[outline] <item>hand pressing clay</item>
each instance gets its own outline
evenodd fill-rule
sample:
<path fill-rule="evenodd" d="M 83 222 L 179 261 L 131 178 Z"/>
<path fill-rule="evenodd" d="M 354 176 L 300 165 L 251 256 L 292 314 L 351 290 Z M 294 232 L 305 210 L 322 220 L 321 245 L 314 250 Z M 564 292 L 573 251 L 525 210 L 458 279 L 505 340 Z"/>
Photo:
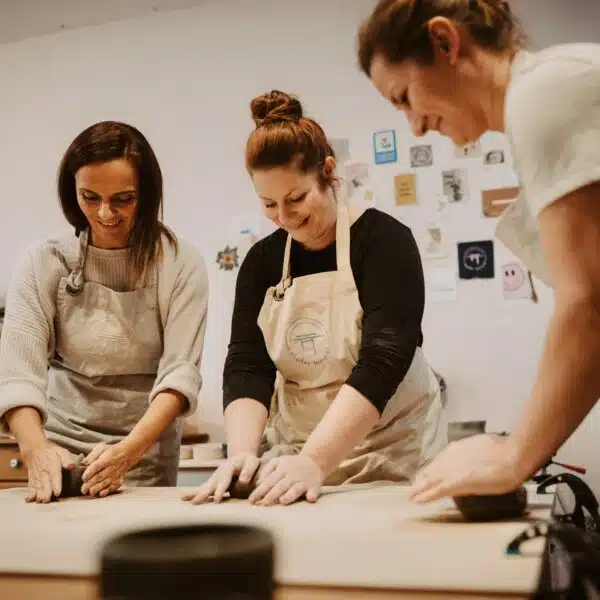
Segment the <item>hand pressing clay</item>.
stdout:
<path fill-rule="evenodd" d="M 453 499 L 455 504 L 467 521 L 489 522 L 514 519 L 518 519 L 524 515 L 527 505 L 527 492 L 525 487 L 520 487 L 519 489 L 505 494 L 495 495 L 478 495 L 455 497 Z"/>

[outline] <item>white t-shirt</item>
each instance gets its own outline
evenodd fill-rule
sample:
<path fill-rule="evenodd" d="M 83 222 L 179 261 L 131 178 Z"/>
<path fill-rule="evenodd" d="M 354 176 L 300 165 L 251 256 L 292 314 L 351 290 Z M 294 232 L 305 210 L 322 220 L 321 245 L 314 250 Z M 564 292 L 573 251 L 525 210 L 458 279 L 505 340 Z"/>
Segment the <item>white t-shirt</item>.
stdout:
<path fill-rule="evenodd" d="M 536 53 L 520 51 L 513 62 L 505 106 L 505 128 L 511 145 L 515 167 L 522 190 L 516 202 L 505 211 L 498 224 L 496 235 L 538 277 L 550 285 L 550 276 L 539 240 L 538 216 L 544 208 L 567 194 L 596 181 L 600 181 L 600 44 L 568 44 L 551 47 Z"/>

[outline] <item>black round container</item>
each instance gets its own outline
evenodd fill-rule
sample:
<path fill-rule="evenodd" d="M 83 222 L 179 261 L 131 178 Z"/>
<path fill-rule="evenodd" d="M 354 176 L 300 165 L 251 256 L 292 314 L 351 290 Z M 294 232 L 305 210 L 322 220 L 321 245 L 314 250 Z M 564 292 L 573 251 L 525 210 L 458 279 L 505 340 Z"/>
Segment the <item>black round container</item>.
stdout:
<path fill-rule="evenodd" d="M 274 596 L 274 542 L 270 533 L 260 528 L 229 524 L 205 524 L 147 529 L 124 534 L 108 541 L 101 552 L 100 599 L 109 600 L 272 600 Z"/>

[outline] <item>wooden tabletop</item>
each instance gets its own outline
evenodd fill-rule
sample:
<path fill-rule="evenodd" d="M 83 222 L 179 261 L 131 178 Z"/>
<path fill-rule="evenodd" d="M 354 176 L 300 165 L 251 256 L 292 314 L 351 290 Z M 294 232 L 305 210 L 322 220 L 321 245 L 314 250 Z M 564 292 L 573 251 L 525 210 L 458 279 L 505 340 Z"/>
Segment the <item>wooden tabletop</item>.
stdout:
<path fill-rule="evenodd" d="M 277 550 L 276 579 L 285 600 L 352 598 L 351 589 L 362 600 L 406 597 L 423 598 L 456 598 L 465 593 L 471 598 L 526 598 L 536 587 L 541 565 L 542 540 L 531 541 L 525 556 L 505 556 L 505 545 L 526 527 L 530 520 L 550 517 L 551 496 L 537 496 L 530 487 L 530 513 L 527 518 L 512 522 L 481 524 L 466 523 L 449 500 L 419 507 L 407 501 L 404 485 L 327 487 L 317 503 L 300 502 L 291 506 L 257 507 L 242 501 L 230 500 L 218 505 L 194 506 L 181 502 L 182 488 L 131 488 L 106 499 L 76 498 L 45 505 L 31 505 L 24 502 L 25 491 L 14 489 L 0 492 L 0 523 L 2 530 L 0 561 L 0 597 L 35 600 L 35 581 L 44 583 L 46 600 L 53 598 L 50 592 L 53 584 L 60 587 L 56 593 L 65 600 L 83 600 L 95 588 L 93 581 L 98 574 L 99 552 L 104 541 L 116 534 L 138 528 L 172 524 L 214 522 L 236 522 L 264 526 L 274 534 Z"/>

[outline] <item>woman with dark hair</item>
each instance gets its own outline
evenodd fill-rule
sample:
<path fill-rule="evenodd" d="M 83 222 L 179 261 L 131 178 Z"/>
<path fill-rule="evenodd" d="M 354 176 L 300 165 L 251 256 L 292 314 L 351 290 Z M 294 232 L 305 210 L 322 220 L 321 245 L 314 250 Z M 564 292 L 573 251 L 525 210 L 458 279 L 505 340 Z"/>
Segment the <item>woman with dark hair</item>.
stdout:
<path fill-rule="evenodd" d="M 417 502 L 428 502 L 447 496 L 502 493 L 518 487 L 544 465 L 584 419 L 600 397 L 600 257 L 600 44 L 563 44 L 532 52 L 525 48 L 524 35 L 506 0 L 380 0 L 359 31 L 359 65 L 382 95 L 406 114 L 416 136 L 435 130 L 459 146 L 475 141 L 488 130 L 507 133 L 522 190 L 516 202 L 505 210 L 497 227 L 497 237 L 539 277 L 555 289 L 555 304 L 533 390 L 520 420 L 511 436 L 478 435 L 452 444 L 416 476 L 411 496 Z"/>
<path fill-rule="evenodd" d="M 195 410 L 201 383 L 200 368 L 206 324 L 208 284 L 204 259 L 193 246 L 180 240 L 162 223 L 162 172 L 149 142 L 136 128 L 118 122 L 100 122 L 86 129 L 73 141 L 61 161 L 57 188 L 64 215 L 76 232 L 36 244 L 28 250 L 18 268 L 7 297 L 5 318 L 0 345 L 0 427 L 16 438 L 29 475 L 28 501 L 47 502 L 61 493 L 61 468 L 73 468 L 77 456 L 84 455 L 82 493 L 102 497 L 126 484 L 145 486 L 175 486 L 181 437 L 179 419 Z"/>
<path fill-rule="evenodd" d="M 194 502 L 219 501 L 236 475 L 242 485 L 257 477 L 250 501 L 265 505 L 292 502 L 302 497 L 315 502 L 322 484 L 409 481 L 416 469 L 432 458 L 446 442 L 438 380 L 423 355 L 421 324 L 424 306 L 423 266 L 411 231 L 394 218 L 375 209 L 362 210 L 347 203 L 346 186 L 336 177 L 334 153 L 320 125 L 304 115 L 299 100 L 276 90 L 253 100 L 250 107 L 256 126 L 246 145 L 246 165 L 265 214 L 279 229 L 252 247 L 238 274 L 230 344 L 224 371 L 224 398 L 228 459 L 196 494 L 187 497 Z"/>

